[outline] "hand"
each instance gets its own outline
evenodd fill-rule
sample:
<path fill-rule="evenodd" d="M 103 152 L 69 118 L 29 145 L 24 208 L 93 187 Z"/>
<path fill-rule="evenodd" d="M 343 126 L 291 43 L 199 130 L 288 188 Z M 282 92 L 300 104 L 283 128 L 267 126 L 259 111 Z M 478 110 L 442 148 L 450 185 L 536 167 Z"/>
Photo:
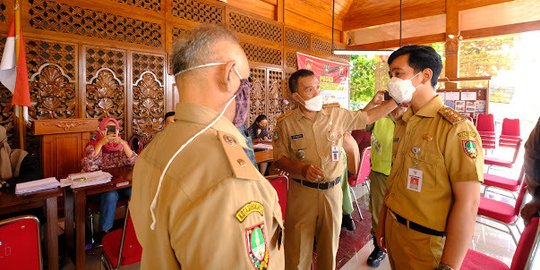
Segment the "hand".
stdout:
<path fill-rule="evenodd" d="M 378 246 L 382 251 L 387 252 L 385 240 L 385 236 L 384 229 L 385 231 L 385 226 L 384 222 L 380 222 L 377 227 L 376 229 L 375 236 L 376 241 Z"/>
<path fill-rule="evenodd" d="M 318 167 L 314 165 L 308 164 L 306 165 L 305 165 L 302 171 L 302 173 L 306 180 L 314 182 L 321 182 L 323 179 L 324 181 L 324 172 Z"/>
<path fill-rule="evenodd" d="M 372 99 L 371 101 L 373 104 L 378 106 L 379 105 L 384 101 L 384 91 L 381 91 L 379 90 Z"/>
<path fill-rule="evenodd" d="M 521 209 L 521 216 L 526 224 L 528 224 L 531 218 L 538 214 L 538 213 L 540 210 L 540 202 L 538 201 L 532 201 L 528 203 Z"/>

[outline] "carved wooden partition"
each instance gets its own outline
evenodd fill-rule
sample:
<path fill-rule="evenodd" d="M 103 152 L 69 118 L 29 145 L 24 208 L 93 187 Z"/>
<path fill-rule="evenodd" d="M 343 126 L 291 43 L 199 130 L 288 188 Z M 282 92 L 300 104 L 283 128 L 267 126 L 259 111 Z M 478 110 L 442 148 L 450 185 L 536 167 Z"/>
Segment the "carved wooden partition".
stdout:
<path fill-rule="evenodd" d="M 55 119 L 45 120 L 34 120 L 34 135 L 38 135 L 42 136 L 41 143 L 41 158 L 44 177 L 56 176 L 58 178 L 65 177 L 70 173 L 81 172 L 81 161 L 84 156 L 84 148 L 90 139 L 90 132 L 95 132 L 98 128 L 98 119 L 93 119 L 82 118 L 78 119 L 65 119 L 59 120 Z"/>
<path fill-rule="evenodd" d="M 296 69 L 296 52 L 298 51 L 333 60 L 345 61 L 331 54 L 331 41 L 327 38 L 293 28 L 276 19 L 270 19 L 242 10 L 238 4 L 232 5 L 213 0 L 81 0 L 77 1 L 61 0 L 21 0 L 22 27 L 25 37 L 32 106 L 29 111 L 31 121 L 50 119 L 66 119 L 115 117 L 121 125 L 121 135 L 125 140 L 136 134 L 147 144 L 161 129 L 164 113 L 175 108 L 170 58 L 174 40 L 183 32 L 203 23 L 221 24 L 236 32 L 250 62 L 253 84 L 251 99 L 251 110 L 247 125 L 251 124 L 257 115 L 263 113 L 268 116 L 271 130 L 275 124 L 275 117 L 291 107 L 282 102 L 290 97 L 287 85 L 288 76 Z M 13 110 L 10 104 L 12 94 L 0 84 L 0 122 L 8 131 L 10 144 L 17 145 L 14 139 Z M 0 37 L 6 36 L 8 24 L 11 20 L 14 0 L 0 0 Z M 27 133 L 28 151 L 39 153 L 39 142 L 28 128 Z M 268 6 L 270 2 L 263 0 L 253 0 L 254 5 Z M 0 50 L 4 49 L 4 39 L 0 38 Z"/>

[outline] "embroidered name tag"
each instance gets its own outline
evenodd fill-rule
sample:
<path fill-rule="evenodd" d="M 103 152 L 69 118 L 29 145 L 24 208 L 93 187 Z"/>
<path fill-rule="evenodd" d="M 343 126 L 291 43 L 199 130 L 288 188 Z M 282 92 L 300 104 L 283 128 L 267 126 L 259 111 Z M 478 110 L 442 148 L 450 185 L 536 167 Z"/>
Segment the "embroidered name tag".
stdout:
<path fill-rule="evenodd" d="M 303 134 L 295 134 L 297 135 L 292 135 L 291 137 L 293 140 L 303 138 Z"/>
<path fill-rule="evenodd" d="M 258 212 L 263 217 L 264 207 L 261 203 L 256 201 L 253 201 L 246 204 L 240 209 L 236 212 L 235 216 L 238 221 L 242 222 L 246 219 L 248 215 L 254 212 Z"/>

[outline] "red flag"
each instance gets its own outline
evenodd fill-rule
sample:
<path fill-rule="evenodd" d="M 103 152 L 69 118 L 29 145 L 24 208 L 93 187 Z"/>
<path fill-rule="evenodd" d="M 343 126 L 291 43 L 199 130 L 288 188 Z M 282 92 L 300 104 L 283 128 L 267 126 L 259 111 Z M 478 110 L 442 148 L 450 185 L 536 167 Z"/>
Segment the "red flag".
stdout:
<path fill-rule="evenodd" d="M 14 105 L 27 106 L 27 107 L 31 106 L 28 78 L 28 74 L 26 62 L 25 45 L 22 33 L 19 33 L 20 42 L 19 55 L 16 67 L 15 64 L 16 55 L 15 42 L 15 21 L 13 20 L 11 24 L 3 54 L 2 60 L 0 64 L 0 81 L 13 93 L 12 104 Z"/>

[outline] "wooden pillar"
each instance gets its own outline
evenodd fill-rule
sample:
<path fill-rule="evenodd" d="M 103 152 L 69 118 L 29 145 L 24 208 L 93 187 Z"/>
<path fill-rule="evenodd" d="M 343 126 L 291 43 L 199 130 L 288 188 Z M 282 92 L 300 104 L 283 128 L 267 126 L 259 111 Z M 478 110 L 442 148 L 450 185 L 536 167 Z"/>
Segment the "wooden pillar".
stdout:
<path fill-rule="evenodd" d="M 460 29 L 460 22 L 458 6 L 457 0 L 446 0 L 446 22 L 445 53 L 446 59 L 445 72 L 445 76 L 449 78 L 457 78 L 459 75 L 459 51 Z M 457 88 L 457 83 L 446 83 L 445 88 L 448 89 L 453 89 Z"/>

